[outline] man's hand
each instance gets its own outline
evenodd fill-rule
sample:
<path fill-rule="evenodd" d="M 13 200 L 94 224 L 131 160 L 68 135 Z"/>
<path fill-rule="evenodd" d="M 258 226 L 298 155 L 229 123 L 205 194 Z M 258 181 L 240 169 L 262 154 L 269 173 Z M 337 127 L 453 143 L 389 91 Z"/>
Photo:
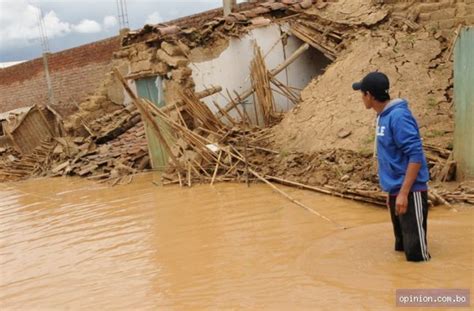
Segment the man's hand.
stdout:
<path fill-rule="evenodd" d="M 401 188 L 399 194 L 396 199 L 396 215 L 402 215 L 406 213 L 408 206 L 408 195 L 412 186 L 416 179 L 422 164 L 420 163 L 409 163 L 407 169 L 405 178 Z"/>
<path fill-rule="evenodd" d="M 390 208 L 390 195 L 387 195 L 386 202 L 386 206 L 389 210 Z"/>
<path fill-rule="evenodd" d="M 396 202 L 396 215 L 403 215 L 407 212 L 408 204 L 408 195 L 403 193 L 401 193 L 397 195 Z"/>

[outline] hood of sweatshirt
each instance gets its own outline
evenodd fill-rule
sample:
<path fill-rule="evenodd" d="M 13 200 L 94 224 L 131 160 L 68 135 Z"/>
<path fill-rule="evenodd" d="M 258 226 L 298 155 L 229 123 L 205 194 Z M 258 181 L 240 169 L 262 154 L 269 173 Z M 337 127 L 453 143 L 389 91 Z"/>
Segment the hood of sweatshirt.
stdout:
<path fill-rule="evenodd" d="M 392 100 L 385 106 L 385 107 L 381 113 L 377 116 L 383 116 L 387 114 L 394 109 L 401 108 L 408 109 L 408 103 L 405 99 L 397 98 Z"/>

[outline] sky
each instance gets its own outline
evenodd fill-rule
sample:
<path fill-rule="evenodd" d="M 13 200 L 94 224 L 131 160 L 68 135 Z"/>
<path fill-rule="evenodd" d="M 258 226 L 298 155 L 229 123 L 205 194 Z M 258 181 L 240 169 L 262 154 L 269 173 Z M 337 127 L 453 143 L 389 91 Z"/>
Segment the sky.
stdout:
<path fill-rule="evenodd" d="M 55 52 L 114 36 L 118 34 L 119 28 L 116 0 L 0 0 L 0 63 L 20 61 L 33 59 L 41 56 L 42 52 L 38 17 L 41 13 L 48 39 L 50 52 Z M 138 29 L 147 23 L 154 24 L 193 14 L 222 6 L 222 0 L 126 0 L 130 29 Z"/>

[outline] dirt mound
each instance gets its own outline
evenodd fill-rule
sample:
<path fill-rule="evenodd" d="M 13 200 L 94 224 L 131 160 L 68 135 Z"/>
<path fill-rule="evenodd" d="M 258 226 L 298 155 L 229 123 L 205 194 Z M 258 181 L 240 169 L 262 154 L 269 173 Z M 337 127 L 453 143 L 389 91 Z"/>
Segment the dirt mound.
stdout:
<path fill-rule="evenodd" d="M 391 94 L 393 98 L 401 97 L 407 99 L 412 110 L 419 123 L 422 135 L 426 143 L 437 145 L 444 148 L 451 148 L 454 123 L 452 116 L 452 63 L 448 58 L 457 25 L 468 22 L 465 11 L 473 6 L 456 1 L 440 1 L 428 4 L 415 2 L 389 1 L 339 0 L 309 9 L 306 14 L 321 22 L 345 25 L 347 29 L 344 39 L 344 49 L 330 66 L 302 92 L 302 102 L 286 115 L 282 123 L 274 129 L 276 146 L 285 151 L 313 152 L 330 148 L 340 148 L 368 152 L 372 149 L 375 113 L 364 108 L 359 94 L 351 89 L 352 83 L 359 80 L 369 72 L 377 70 L 385 72 L 391 80 Z"/>
<path fill-rule="evenodd" d="M 366 151 L 372 149 L 375 113 L 364 108 L 359 92 L 354 92 L 351 87 L 352 83 L 359 80 L 368 72 L 378 70 L 386 73 L 391 80 L 391 96 L 406 98 L 419 123 L 422 135 L 426 142 L 440 144 L 446 148 L 452 139 L 453 123 L 451 112 L 450 90 L 452 86 L 451 77 L 452 64 L 443 62 L 444 43 L 425 30 L 421 30 L 415 33 L 380 31 L 366 32 L 356 39 L 340 58 L 328 68 L 324 74 L 310 84 L 302 93 L 303 102 L 287 114 L 282 123 L 275 130 L 277 145 L 290 150 L 309 152 L 331 148 L 343 148 L 359 151 Z"/>

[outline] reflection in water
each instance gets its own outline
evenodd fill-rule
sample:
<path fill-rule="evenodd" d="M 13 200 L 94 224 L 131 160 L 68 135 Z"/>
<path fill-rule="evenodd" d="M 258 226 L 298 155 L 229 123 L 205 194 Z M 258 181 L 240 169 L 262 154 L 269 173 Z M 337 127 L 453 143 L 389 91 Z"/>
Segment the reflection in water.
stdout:
<path fill-rule="evenodd" d="M 151 183 L 157 176 L 146 174 L 136 178 L 132 184 L 113 188 L 77 179 L 45 179 L 12 184 L 0 184 L 0 310 L 83 309 L 115 310 L 232 308 L 237 309 L 337 309 L 346 308 L 389 309 L 394 307 L 394 293 L 396 288 L 472 288 L 473 230 L 474 210 L 460 207 L 458 214 L 439 207 L 431 212 L 428 231 L 430 251 L 434 257 L 429 264 L 406 263 L 403 254 L 392 251 L 393 238 L 387 210 L 331 197 L 287 188 L 292 196 L 351 229 L 341 230 L 286 200 L 264 185 L 250 186 L 225 184 L 196 186 L 192 188 L 157 187 Z"/>

